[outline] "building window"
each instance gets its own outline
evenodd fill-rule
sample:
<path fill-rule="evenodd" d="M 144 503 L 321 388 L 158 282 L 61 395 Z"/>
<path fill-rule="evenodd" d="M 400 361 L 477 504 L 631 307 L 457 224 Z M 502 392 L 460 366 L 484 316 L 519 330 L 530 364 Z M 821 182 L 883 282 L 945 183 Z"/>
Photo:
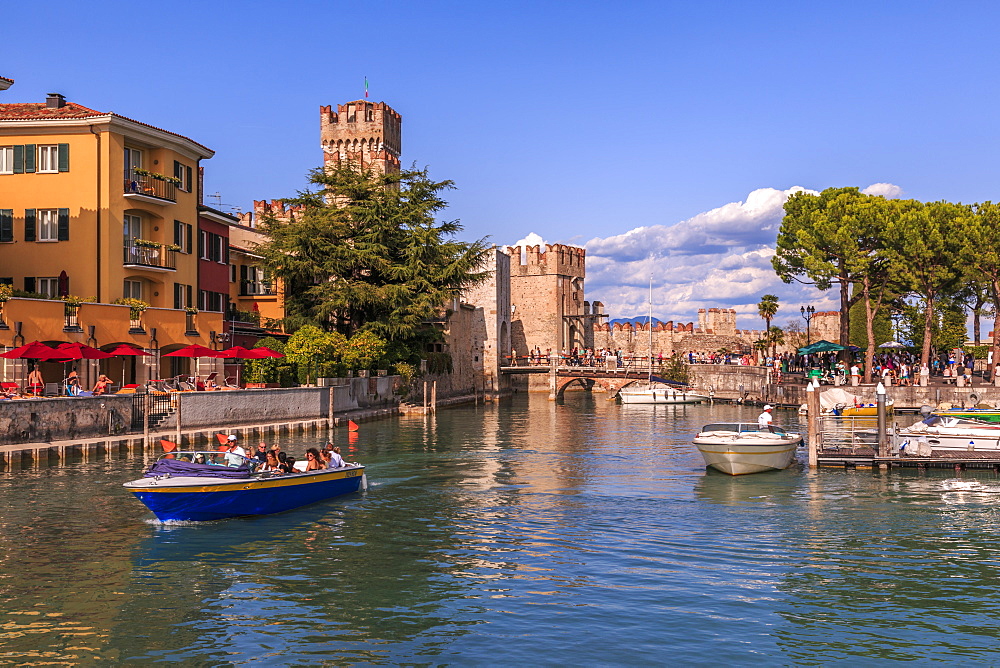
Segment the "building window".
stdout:
<path fill-rule="evenodd" d="M 130 148 L 124 148 L 124 161 L 125 171 L 128 175 L 133 168 L 142 168 L 143 162 L 143 156 L 141 150 Z"/>
<path fill-rule="evenodd" d="M 177 186 L 178 189 L 186 192 L 192 192 L 192 168 L 177 161 L 174 161 L 174 177 L 178 179 L 180 182 Z"/>
<path fill-rule="evenodd" d="M 131 280 L 125 280 L 123 287 L 123 297 L 125 298 L 142 299 L 142 285 L 141 281 Z"/>
<path fill-rule="evenodd" d="M 192 225 L 174 220 L 174 244 L 180 247 L 180 252 L 188 254 L 192 253 L 192 235 L 193 229 Z"/>
<path fill-rule="evenodd" d="M 139 216 L 127 214 L 123 216 L 123 229 L 125 240 L 133 240 L 142 238 L 142 222 Z"/>
<path fill-rule="evenodd" d="M 237 269 L 235 264 L 230 264 L 230 282 L 235 283 L 237 279 Z"/>
<path fill-rule="evenodd" d="M 59 171 L 58 150 L 58 145 L 42 145 L 38 147 L 38 173 L 56 173 Z"/>
<path fill-rule="evenodd" d="M 57 241 L 59 237 L 58 230 L 58 210 L 47 210 L 41 209 L 37 211 L 38 241 Z"/>
<path fill-rule="evenodd" d="M 47 296 L 52 299 L 58 298 L 58 278 L 54 277 L 40 277 L 36 279 L 36 292 Z"/>
<path fill-rule="evenodd" d="M 0 149 L 0 174 L 10 174 L 14 173 L 14 146 L 2 146 Z"/>

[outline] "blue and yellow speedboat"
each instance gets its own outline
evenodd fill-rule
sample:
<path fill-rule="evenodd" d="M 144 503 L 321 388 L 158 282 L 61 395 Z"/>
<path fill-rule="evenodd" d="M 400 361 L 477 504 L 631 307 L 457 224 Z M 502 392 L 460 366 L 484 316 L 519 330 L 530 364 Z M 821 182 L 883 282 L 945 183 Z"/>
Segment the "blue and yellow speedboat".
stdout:
<path fill-rule="evenodd" d="M 289 474 L 256 473 L 246 464 L 233 468 L 220 464 L 194 462 L 200 460 L 211 462 L 218 452 L 177 452 L 165 456 L 156 462 L 141 479 L 128 482 L 123 485 L 150 509 L 159 520 L 205 521 L 245 516 L 279 513 L 344 494 L 356 492 L 366 487 L 363 465 L 349 464 L 341 468 Z"/>

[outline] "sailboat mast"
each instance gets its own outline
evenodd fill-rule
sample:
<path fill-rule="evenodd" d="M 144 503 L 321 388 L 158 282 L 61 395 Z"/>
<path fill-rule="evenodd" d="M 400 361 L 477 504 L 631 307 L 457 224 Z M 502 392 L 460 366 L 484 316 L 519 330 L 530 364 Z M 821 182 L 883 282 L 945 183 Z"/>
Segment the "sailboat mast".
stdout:
<path fill-rule="evenodd" d="M 652 275 L 649 281 L 649 304 L 648 321 L 647 323 L 649 331 L 649 349 L 648 372 L 648 377 L 647 381 L 650 387 L 651 387 L 653 353 L 653 345 L 652 322 Z"/>

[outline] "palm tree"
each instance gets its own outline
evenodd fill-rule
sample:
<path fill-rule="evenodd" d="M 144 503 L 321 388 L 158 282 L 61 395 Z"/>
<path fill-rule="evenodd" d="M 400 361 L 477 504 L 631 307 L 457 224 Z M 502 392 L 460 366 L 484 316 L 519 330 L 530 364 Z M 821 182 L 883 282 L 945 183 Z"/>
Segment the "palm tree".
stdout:
<path fill-rule="evenodd" d="M 779 309 L 778 297 L 771 294 L 765 294 L 758 305 L 758 312 L 761 318 L 765 320 L 765 339 L 771 331 L 771 321 Z M 772 356 L 776 353 L 776 346 Z"/>

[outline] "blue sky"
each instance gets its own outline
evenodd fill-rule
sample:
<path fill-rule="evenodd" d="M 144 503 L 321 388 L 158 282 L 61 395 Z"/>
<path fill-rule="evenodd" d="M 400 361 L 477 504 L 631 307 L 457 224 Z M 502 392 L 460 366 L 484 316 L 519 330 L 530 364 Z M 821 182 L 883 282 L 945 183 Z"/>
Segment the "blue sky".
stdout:
<path fill-rule="evenodd" d="M 622 317 L 645 313 L 648 276 L 653 272 L 655 312 L 665 319 L 692 320 L 698 307 L 737 307 L 740 327 L 759 326 L 753 306 L 766 291 L 778 294 L 790 317 L 802 302 L 832 308 L 832 297 L 781 284 L 766 272 L 784 195 L 791 189 L 892 183 L 891 193 L 926 200 L 978 201 L 995 198 L 997 140 L 998 5 L 984 2 L 579 2 L 257 2 L 83 3 L 54 0 L 43 3 L 6 2 L 3 13 L 8 35 L 19 35 L 19 47 L 5 49 L 0 74 L 17 80 L 0 101 L 41 101 L 49 91 L 96 109 L 115 112 L 190 136 L 218 152 L 206 166 L 206 193 L 221 192 L 222 204 L 247 210 L 254 200 L 288 196 L 304 185 L 304 173 L 319 164 L 318 106 L 360 98 L 367 75 L 373 100 L 385 100 L 403 115 L 403 162 L 429 166 L 433 177 L 457 181 L 449 214 L 463 221 L 468 239 L 486 236 L 502 246 L 536 234 L 545 240 L 588 247 L 587 297 L 604 301 L 610 313 Z"/>

